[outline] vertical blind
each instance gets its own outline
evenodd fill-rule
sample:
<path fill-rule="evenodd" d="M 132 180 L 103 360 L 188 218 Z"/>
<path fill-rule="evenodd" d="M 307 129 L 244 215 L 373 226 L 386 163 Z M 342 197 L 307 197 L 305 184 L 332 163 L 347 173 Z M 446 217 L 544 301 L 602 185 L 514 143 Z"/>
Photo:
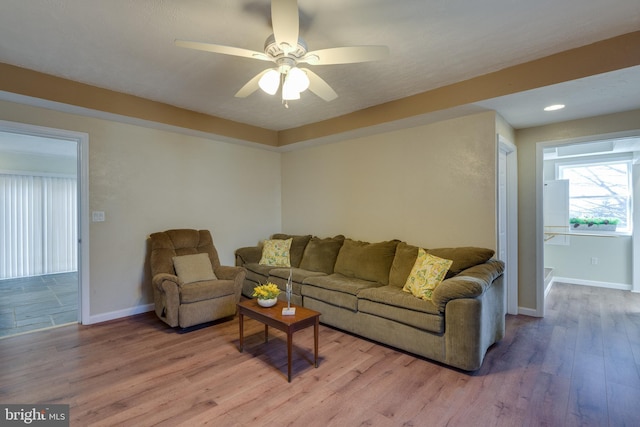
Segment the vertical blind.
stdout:
<path fill-rule="evenodd" d="M 15 278 L 73 271 L 77 271 L 77 182 L 76 178 L 6 174 L 0 174 L 0 279 Z"/>

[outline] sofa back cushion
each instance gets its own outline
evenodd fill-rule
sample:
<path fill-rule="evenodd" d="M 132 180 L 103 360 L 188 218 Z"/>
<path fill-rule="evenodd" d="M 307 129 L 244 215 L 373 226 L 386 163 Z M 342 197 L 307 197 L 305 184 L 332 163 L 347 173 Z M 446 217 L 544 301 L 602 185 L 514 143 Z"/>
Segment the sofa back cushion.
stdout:
<path fill-rule="evenodd" d="M 334 272 L 349 277 L 372 281 L 385 285 L 389 284 L 389 274 L 399 240 L 386 241 L 377 243 L 372 243 L 357 241 L 350 239 L 345 239 L 335 263 Z"/>
<path fill-rule="evenodd" d="M 403 288 L 412 269 L 416 261 L 419 248 L 416 246 L 410 245 L 405 242 L 400 242 L 397 247 L 394 259 L 391 266 L 389 277 L 389 285 L 399 288 Z"/>
<path fill-rule="evenodd" d="M 454 261 L 444 279 L 450 278 L 475 265 L 482 264 L 491 259 L 495 252 L 490 249 L 474 247 L 459 247 L 455 248 L 447 248 L 427 249 L 426 252 L 437 257 Z M 389 278 L 389 285 L 401 288 L 403 287 L 415 263 L 418 253 L 418 247 L 408 244 L 404 242 L 400 242 L 397 247 L 396 252 L 391 268 Z"/>
<path fill-rule="evenodd" d="M 312 237 L 305 248 L 302 259 L 300 263 L 300 268 L 306 270 L 331 274 L 334 272 L 334 268 L 338 254 L 345 240 L 345 236 L 339 235 L 332 238 L 321 239 L 317 237 Z"/>
<path fill-rule="evenodd" d="M 311 238 L 311 235 L 293 235 L 283 234 L 279 233 L 272 236 L 272 239 L 276 239 L 285 240 L 292 238 L 292 242 L 290 248 L 289 254 L 290 258 L 290 267 L 299 267 L 305 248 Z"/>
<path fill-rule="evenodd" d="M 456 248 L 446 248 L 428 249 L 427 252 L 437 257 L 452 260 L 453 262 L 446 276 L 448 278 L 458 275 L 462 271 L 479 264 L 483 264 L 493 257 L 495 250 L 476 247 L 458 247 Z"/>

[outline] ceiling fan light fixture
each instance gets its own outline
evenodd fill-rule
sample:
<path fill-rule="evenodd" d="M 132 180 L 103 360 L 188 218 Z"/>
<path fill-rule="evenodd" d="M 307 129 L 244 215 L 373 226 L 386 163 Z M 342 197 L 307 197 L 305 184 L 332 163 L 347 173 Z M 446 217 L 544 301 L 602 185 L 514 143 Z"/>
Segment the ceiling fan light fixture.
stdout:
<path fill-rule="evenodd" d="M 288 77 L 283 83 L 282 92 L 282 99 L 286 101 L 291 100 L 296 100 L 300 99 L 300 93 L 292 82 Z"/>
<path fill-rule="evenodd" d="M 287 74 L 285 84 L 288 82 L 292 89 L 300 93 L 308 89 L 310 82 L 309 78 L 305 72 L 297 67 L 293 67 Z"/>
<path fill-rule="evenodd" d="M 275 69 L 271 69 L 264 74 L 260 79 L 258 83 L 260 88 L 265 92 L 270 95 L 274 95 L 277 91 L 280 84 L 280 73 Z"/>

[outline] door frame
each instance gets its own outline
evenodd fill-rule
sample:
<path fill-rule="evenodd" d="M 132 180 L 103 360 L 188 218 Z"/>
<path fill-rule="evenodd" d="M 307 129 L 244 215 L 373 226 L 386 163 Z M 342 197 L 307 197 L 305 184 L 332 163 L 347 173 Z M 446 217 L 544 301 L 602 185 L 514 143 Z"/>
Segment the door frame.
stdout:
<path fill-rule="evenodd" d="M 77 184 L 78 234 L 77 250 L 78 256 L 78 323 L 90 323 L 90 296 L 89 249 L 89 165 L 89 137 L 87 133 L 79 132 L 15 122 L 0 120 L 0 132 L 5 132 L 72 141 L 77 143 Z"/>
<path fill-rule="evenodd" d="M 506 312 L 514 315 L 518 314 L 518 228 L 517 198 L 518 194 L 517 149 L 514 144 L 498 133 L 498 161 L 497 204 L 498 215 L 496 215 L 498 236 L 497 237 L 498 259 L 503 251 L 506 255 L 506 266 L 504 275 L 506 283 Z M 502 248 L 500 224 L 499 217 L 501 213 L 503 201 L 506 216 L 505 220 L 506 230 L 506 248 Z M 506 200 L 502 201 L 500 197 L 500 176 L 504 173 L 506 180 Z M 502 153 L 506 156 L 505 171 L 500 171 L 501 165 L 499 157 Z"/>

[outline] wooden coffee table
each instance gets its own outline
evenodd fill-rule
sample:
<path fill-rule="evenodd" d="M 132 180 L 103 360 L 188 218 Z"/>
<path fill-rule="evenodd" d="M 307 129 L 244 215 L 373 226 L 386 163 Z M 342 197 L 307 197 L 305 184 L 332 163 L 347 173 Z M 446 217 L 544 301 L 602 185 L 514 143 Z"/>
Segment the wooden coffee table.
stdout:
<path fill-rule="evenodd" d="M 239 317 L 239 349 L 242 353 L 244 345 L 244 315 L 257 321 L 265 324 L 265 342 L 268 342 L 268 328 L 271 326 L 287 334 L 288 372 L 288 381 L 291 382 L 292 350 L 292 338 L 294 332 L 313 325 L 314 327 L 314 357 L 315 367 L 318 368 L 318 341 L 319 321 L 320 313 L 297 305 L 291 304 L 291 306 L 296 308 L 296 315 L 282 316 L 282 308 L 288 305 L 284 302 L 279 300 L 275 306 L 266 308 L 259 306 L 256 299 L 242 301 L 237 304 Z"/>

